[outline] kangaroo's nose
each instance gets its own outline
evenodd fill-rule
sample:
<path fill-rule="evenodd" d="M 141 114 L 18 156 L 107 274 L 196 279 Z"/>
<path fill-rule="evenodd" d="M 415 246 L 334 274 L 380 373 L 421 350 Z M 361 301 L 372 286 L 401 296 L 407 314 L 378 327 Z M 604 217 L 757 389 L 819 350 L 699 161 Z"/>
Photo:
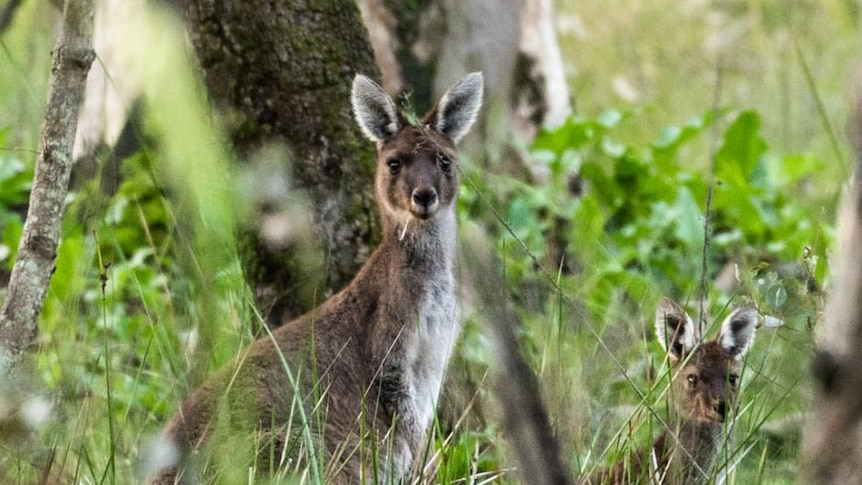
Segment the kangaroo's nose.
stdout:
<path fill-rule="evenodd" d="M 437 193 L 432 187 L 426 187 L 415 189 L 412 195 L 412 200 L 414 204 L 426 210 L 435 204 L 437 200 Z"/>

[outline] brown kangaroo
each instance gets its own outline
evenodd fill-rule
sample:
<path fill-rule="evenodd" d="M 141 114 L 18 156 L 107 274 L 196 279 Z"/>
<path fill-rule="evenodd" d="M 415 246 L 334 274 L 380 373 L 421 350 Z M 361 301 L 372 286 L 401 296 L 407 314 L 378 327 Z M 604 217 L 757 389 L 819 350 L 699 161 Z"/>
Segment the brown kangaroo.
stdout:
<path fill-rule="evenodd" d="M 221 370 L 190 395 L 163 431 L 164 440 L 176 447 L 183 460 L 162 470 L 153 483 L 164 484 L 200 480 L 193 469 L 195 455 L 204 444 L 219 445 L 212 435 L 222 429 L 252 431 L 270 441 L 255 450 L 257 456 L 301 458 L 298 448 L 316 457 L 322 448 L 327 483 L 397 483 L 409 475 L 415 459 L 425 445 L 448 360 L 460 329 L 454 267 L 456 256 L 456 200 L 459 192 L 455 144 L 468 132 L 482 103 L 483 81 L 481 73 L 471 73 L 452 86 L 417 125 L 410 124 L 382 88 L 364 75 L 356 75 L 352 89 L 352 109 L 362 131 L 377 144 L 376 197 L 382 219 L 383 240 L 349 285 L 314 310 L 251 344 L 239 363 Z"/>
<path fill-rule="evenodd" d="M 667 298 L 662 298 L 657 309 L 655 323 L 658 340 L 667 353 L 671 367 L 671 386 L 669 392 L 671 419 L 668 423 L 674 430 L 673 435 L 666 430 L 659 436 L 650 448 L 637 451 L 630 459 L 622 459 L 610 468 L 601 471 L 587 481 L 590 485 L 643 483 L 680 484 L 695 484 L 708 482 L 715 455 L 725 439 L 729 414 L 735 407 L 741 361 L 753 341 L 757 319 L 757 310 L 750 305 L 735 310 L 723 321 L 718 337 L 714 340 L 703 343 L 697 326 L 681 307 Z"/>

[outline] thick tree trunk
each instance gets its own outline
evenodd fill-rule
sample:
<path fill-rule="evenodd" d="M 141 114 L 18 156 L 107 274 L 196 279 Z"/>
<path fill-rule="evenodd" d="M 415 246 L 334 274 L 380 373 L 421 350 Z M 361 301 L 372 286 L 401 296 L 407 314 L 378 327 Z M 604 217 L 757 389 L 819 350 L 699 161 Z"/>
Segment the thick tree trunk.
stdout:
<path fill-rule="evenodd" d="M 226 112 L 234 145 L 240 158 L 253 158 L 261 148 L 273 142 L 287 146 L 293 185 L 307 191 L 314 220 L 326 252 L 325 266 L 313 270 L 324 275 L 322 289 L 311 299 L 286 298 L 301 281 L 296 271 L 309 263 L 297 260 L 292 241 L 267 242 L 256 228 L 249 228 L 242 250 L 247 273 L 262 312 L 270 315 L 269 322 L 276 324 L 305 311 L 346 284 L 355 274 L 379 237 L 379 223 L 373 198 L 374 147 L 361 137 L 351 115 L 349 98 L 351 81 L 357 72 L 379 78 L 367 34 L 356 6 L 351 0 L 327 0 L 300 2 L 262 0 L 184 0 L 185 21 L 211 97 L 216 106 Z"/>
<path fill-rule="evenodd" d="M 72 147 L 77 125 L 78 112 L 83 96 L 86 77 L 94 57 L 91 42 L 93 23 L 93 0 L 68 0 L 65 6 L 61 33 L 55 46 L 49 99 L 35 167 L 35 177 L 30 196 L 30 203 L 16 261 L 11 275 L 6 298 L 0 311 L 0 369 L 7 370 L 18 362 L 38 335 L 37 324 L 54 268 L 72 163 Z"/>
<path fill-rule="evenodd" d="M 833 266 L 836 270 L 835 283 L 822 320 L 818 326 L 817 347 L 814 360 L 814 376 L 817 387 L 811 415 L 804 431 L 802 463 L 799 484 L 839 484 L 862 483 L 862 391 L 862 294 L 862 79 L 857 79 L 855 134 L 857 164 L 848 194 L 843 201 L 839 217 L 838 255 Z"/>

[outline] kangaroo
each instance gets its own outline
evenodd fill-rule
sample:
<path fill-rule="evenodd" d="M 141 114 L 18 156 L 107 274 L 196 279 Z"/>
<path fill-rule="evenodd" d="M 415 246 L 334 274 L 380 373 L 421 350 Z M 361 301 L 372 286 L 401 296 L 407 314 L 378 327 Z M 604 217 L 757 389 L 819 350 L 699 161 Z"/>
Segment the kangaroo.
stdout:
<path fill-rule="evenodd" d="M 674 429 L 674 434 L 665 431 L 658 437 L 650 448 L 637 451 L 629 460 L 622 459 L 613 466 L 598 473 L 586 482 L 592 485 L 642 483 L 681 484 L 695 484 L 708 482 L 715 455 L 726 437 L 727 423 L 730 411 L 735 408 L 741 361 L 753 342 L 757 320 L 757 311 L 752 305 L 736 309 L 726 317 L 715 340 L 701 343 L 701 335 L 693 321 L 681 307 L 667 298 L 662 298 L 656 310 L 655 324 L 658 340 L 666 352 L 671 366 L 671 386 L 669 392 L 671 419 L 668 424 Z"/>
<path fill-rule="evenodd" d="M 415 458 L 426 442 L 445 370 L 460 329 L 454 270 L 456 255 L 456 201 L 460 189 L 455 145 L 467 134 L 481 105 L 483 89 L 482 73 L 471 73 L 453 85 L 417 124 L 410 124 L 383 89 L 365 75 L 356 75 L 352 87 L 352 109 L 361 130 L 377 145 L 376 198 L 382 220 L 383 240 L 349 285 L 315 309 L 251 344 L 240 364 L 222 369 L 189 396 L 163 430 L 163 438 L 178 449 L 184 460 L 161 471 L 153 483 L 162 484 L 198 480 L 187 459 L 212 439 L 217 417 L 231 429 L 253 430 L 272 441 L 277 457 L 303 446 L 297 408 L 301 403 L 317 445 L 323 449 L 328 484 L 397 483 L 409 475 Z"/>

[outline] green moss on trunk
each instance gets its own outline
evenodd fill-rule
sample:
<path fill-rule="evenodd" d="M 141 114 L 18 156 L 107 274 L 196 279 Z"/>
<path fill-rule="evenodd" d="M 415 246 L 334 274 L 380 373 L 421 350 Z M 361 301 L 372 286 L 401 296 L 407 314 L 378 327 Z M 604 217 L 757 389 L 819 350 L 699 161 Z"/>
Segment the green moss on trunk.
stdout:
<path fill-rule="evenodd" d="M 373 200 L 374 146 L 363 139 L 352 118 L 349 101 L 352 78 L 359 72 L 379 77 L 368 38 L 355 3 L 350 0 L 335 0 L 300 2 L 275 2 L 264 0 L 186 0 L 185 19 L 212 102 L 229 115 L 232 140 L 239 157 L 246 158 L 271 141 L 283 142 L 291 152 L 290 168 L 294 184 L 307 191 L 327 259 L 321 295 L 328 295 L 345 285 L 354 275 L 379 238 L 379 223 Z M 292 269 L 302 265 L 289 252 L 268 249 L 251 230 L 242 244 L 246 270 L 251 286 L 276 285 L 266 293 L 289 294 L 299 280 Z M 270 321 L 274 323 L 308 309 L 313 302 L 299 302 L 273 314 Z M 273 302 L 257 301 L 263 311 L 269 311 Z"/>

